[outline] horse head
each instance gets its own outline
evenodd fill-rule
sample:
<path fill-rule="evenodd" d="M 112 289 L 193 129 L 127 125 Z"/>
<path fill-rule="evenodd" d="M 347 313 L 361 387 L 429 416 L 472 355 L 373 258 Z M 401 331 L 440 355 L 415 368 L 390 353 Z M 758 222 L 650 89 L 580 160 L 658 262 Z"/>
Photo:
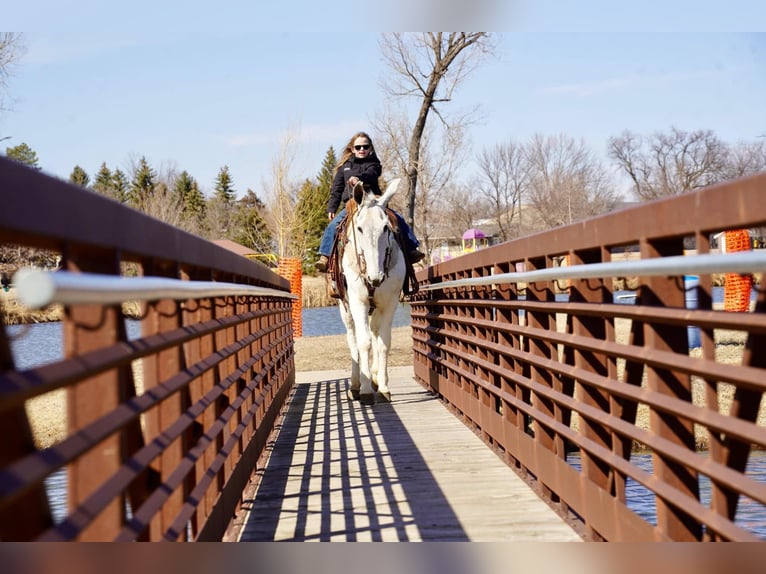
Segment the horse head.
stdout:
<path fill-rule="evenodd" d="M 386 207 L 397 190 L 400 181 L 398 178 L 391 181 L 382 196 L 376 196 L 370 191 L 365 190 L 361 184 L 357 184 L 353 191 L 354 199 L 358 207 L 348 232 L 349 240 L 356 255 L 356 260 L 358 264 L 358 271 L 369 288 L 377 288 L 387 277 L 390 267 L 395 261 L 396 253 L 399 249 Z"/>

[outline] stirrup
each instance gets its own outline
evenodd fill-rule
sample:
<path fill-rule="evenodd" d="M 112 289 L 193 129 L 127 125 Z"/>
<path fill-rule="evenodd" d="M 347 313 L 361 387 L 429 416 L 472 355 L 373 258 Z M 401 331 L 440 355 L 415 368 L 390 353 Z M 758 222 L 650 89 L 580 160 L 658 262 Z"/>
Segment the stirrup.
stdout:
<path fill-rule="evenodd" d="M 326 256 L 321 256 L 319 260 L 315 263 L 315 267 L 319 272 L 326 273 L 328 268 L 329 258 Z"/>
<path fill-rule="evenodd" d="M 414 264 L 420 262 L 424 257 L 425 259 L 425 253 L 422 252 L 417 248 L 411 251 L 410 251 L 408 255 L 411 263 Z"/>
<path fill-rule="evenodd" d="M 330 279 L 328 288 L 329 296 L 334 299 L 340 299 L 342 298 L 337 287 L 336 281 L 334 279 Z"/>

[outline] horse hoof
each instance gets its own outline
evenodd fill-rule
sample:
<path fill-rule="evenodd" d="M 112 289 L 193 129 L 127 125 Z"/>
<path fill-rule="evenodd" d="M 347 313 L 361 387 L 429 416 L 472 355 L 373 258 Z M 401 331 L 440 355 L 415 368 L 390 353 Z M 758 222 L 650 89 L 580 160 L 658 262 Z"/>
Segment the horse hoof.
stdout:
<path fill-rule="evenodd" d="M 380 392 L 379 395 L 381 397 L 382 401 L 390 403 L 391 401 L 391 395 L 390 391 L 386 391 L 384 392 Z"/>
<path fill-rule="evenodd" d="M 360 403 L 366 405 L 370 405 L 374 404 L 375 400 L 375 398 L 374 394 L 360 394 L 359 397 Z"/>
<path fill-rule="evenodd" d="M 371 385 L 373 389 L 373 390 L 377 392 L 378 388 L 378 385 L 376 381 L 371 381 Z"/>
<path fill-rule="evenodd" d="M 347 396 L 348 400 L 354 401 L 355 400 L 359 400 L 360 396 L 360 394 L 359 390 L 354 390 L 350 389 L 348 390 L 347 391 Z"/>

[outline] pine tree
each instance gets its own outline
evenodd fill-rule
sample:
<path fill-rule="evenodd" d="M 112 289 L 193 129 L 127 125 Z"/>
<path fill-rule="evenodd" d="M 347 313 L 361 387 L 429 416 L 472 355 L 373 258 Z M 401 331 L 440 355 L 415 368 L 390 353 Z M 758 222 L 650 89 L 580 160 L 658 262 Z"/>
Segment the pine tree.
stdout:
<path fill-rule="evenodd" d="M 304 266 L 306 270 L 313 269 L 313 265 L 318 257 L 317 252 L 324 229 L 327 224 L 327 200 L 321 197 L 318 185 L 306 179 L 299 191 L 296 206 L 298 225 L 298 231 L 291 239 L 296 247 L 300 247 L 299 251 L 305 253 Z"/>
<path fill-rule="evenodd" d="M 130 186 L 128 194 L 128 199 L 130 204 L 140 209 L 149 196 L 153 194 L 156 183 L 156 173 L 149 165 L 145 157 L 142 156 L 139 162 L 139 165 L 134 174 Z"/>
<path fill-rule="evenodd" d="M 333 147 L 331 146 L 328 150 L 323 161 L 320 172 L 317 177 L 318 185 L 322 190 L 326 188 L 327 198 L 329 201 L 329 193 L 334 177 L 334 169 L 337 162 L 337 158 Z"/>
<path fill-rule="evenodd" d="M 173 191 L 182 207 L 184 216 L 194 220 L 198 225 L 201 224 L 204 218 L 206 202 L 204 196 L 199 188 L 197 181 L 185 170 L 176 178 Z"/>
<path fill-rule="evenodd" d="M 82 187 L 87 188 L 90 182 L 90 178 L 86 171 L 80 166 L 76 165 L 73 169 L 72 173 L 70 174 L 69 181 L 74 184 Z"/>
<path fill-rule="evenodd" d="M 112 173 L 108 168 L 105 162 L 102 162 L 101 166 L 96 175 L 96 177 L 92 187 L 95 192 L 108 197 L 112 197 L 113 189 Z"/>
<path fill-rule="evenodd" d="M 126 174 L 118 168 L 112 173 L 112 189 L 113 197 L 118 201 L 125 204 L 128 200 L 129 183 Z"/>
<path fill-rule="evenodd" d="M 306 252 L 304 267 L 308 270 L 313 269 L 313 264 L 319 257 L 318 250 L 321 237 L 328 222 L 327 217 L 327 206 L 329 199 L 331 186 L 334 176 L 334 168 L 337 161 L 334 150 L 331 146 L 326 154 L 315 184 L 307 180 L 300 190 L 296 208 L 298 212 L 303 236 L 301 240 L 305 246 Z"/>
<path fill-rule="evenodd" d="M 41 169 L 38 162 L 38 158 L 36 153 L 27 143 L 22 143 L 16 146 L 6 148 L 6 156 L 10 159 L 31 167 L 37 170 Z"/>
<path fill-rule="evenodd" d="M 260 253 L 269 254 L 273 252 L 273 239 L 267 225 L 265 217 L 266 208 L 264 202 L 249 188 L 243 198 L 236 202 L 236 208 L 235 225 L 236 229 L 233 240 Z"/>
<path fill-rule="evenodd" d="M 220 170 L 216 179 L 215 186 L 214 196 L 224 204 L 230 206 L 236 201 L 236 193 L 233 186 L 233 182 L 230 174 L 228 166 L 224 165 Z"/>

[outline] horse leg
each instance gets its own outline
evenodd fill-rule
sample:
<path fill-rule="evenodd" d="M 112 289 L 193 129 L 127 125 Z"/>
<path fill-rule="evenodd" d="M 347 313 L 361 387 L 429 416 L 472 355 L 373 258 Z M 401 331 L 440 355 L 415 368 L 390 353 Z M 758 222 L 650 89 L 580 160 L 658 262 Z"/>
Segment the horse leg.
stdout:
<path fill-rule="evenodd" d="M 368 323 L 368 309 L 367 305 L 358 305 L 350 309 L 353 320 L 356 327 L 355 331 L 359 372 L 359 398 L 361 402 L 368 404 L 374 402 L 374 393 L 371 382 L 370 359 L 372 343 Z"/>
<path fill-rule="evenodd" d="M 378 392 L 383 399 L 387 401 L 391 401 L 391 396 L 388 384 L 388 357 L 390 352 L 391 342 L 391 328 L 396 307 L 395 305 L 389 305 L 383 308 L 378 307 L 373 314 L 370 324 L 373 341 L 372 347 L 373 357 L 373 362 L 376 366 L 376 370 L 375 374 L 376 378 Z"/>
<path fill-rule="evenodd" d="M 351 331 L 347 331 L 347 340 L 351 356 L 351 372 L 349 393 L 348 398 L 352 400 L 358 400 L 360 393 L 360 375 L 359 352 L 356 339 L 356 335 Z"/>
<path fill-rule="evenodd" d="M 373 391 L 377 392 L 379 387 L 378 386 L 378 373 L 379 367 L 378 354 L 376 351 L 376 346 L 377 344 L 375 332 L 371 329 L 371 354 L 370 362 L 371 384 Z"/>
<path fill-rule="evenodd" d="M 354 321 L 344 301 L 339 306 L 341 318 L 346 328 L 346 336 L 351 358 L 351 368 L 350 387 L 347 396 L 349 400 L 358 400 L 360 392 L 360 381 L 359 352 L 357 344 Z"/>

